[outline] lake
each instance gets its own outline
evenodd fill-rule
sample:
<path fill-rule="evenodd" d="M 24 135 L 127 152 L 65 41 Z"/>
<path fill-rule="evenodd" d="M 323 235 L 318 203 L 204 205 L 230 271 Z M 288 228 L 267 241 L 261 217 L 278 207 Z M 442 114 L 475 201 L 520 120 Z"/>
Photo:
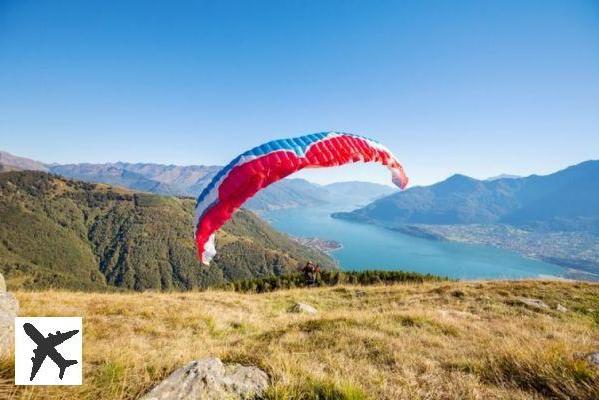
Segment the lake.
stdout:
<path fill-rule="evenodd" d="M 312 237 L 335 240 L 340 243 L 343 247 L 330 253 L 343 270 L 362 270 L 367 269 L 402 270 L 441 275 L 461 279 L 508 279 L 530 277 L 565 277 L 566 270 L 559 266 L 536 260 L 526 258 L 516 253 L 488 246 L 430 240 L 412 236 L 371 225 L 330 218 L 330 214 L 339 211 L 347 211 L 353 209 L 349 207 L 342 209 L 330 207 L 311 207 L 261 212 L 262 217 L 268 221 L 276 228 L 293 236 Z"/>

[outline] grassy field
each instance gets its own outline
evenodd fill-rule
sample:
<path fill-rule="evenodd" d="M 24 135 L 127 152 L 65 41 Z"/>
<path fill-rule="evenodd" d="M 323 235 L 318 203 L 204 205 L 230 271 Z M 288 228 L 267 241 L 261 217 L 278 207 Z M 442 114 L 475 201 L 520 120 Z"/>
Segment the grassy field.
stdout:
<path fill-rule="evenodd" d="M 175 369 L 194 359 L 206 356 L 217 356 L 227 361 L 258 365 L 270 374 L 272 385 L 266 399 L 599 399 L 599 370 L 585 361 L 585 354 L 599 350 L 599 284 L 550 281 L 517 281 L 512 282 L 447 282 L 364 287 L 356 286 L 285 290 L 263 294 L 249 294 L 215 291 L 206 292 L 99 294 L 48 291 L 15 293 L 21 304 L 21 316 L 84 316 L 84 385 L 79 387 L 24 387 L 16 389 L 12 384 L 13 359 L 0 361 L 0 398 L 32 399 L 134 399 L 144 393 Z M 296 301 L 307 302 L 320 310 L 316 316 L 294 314 L 286 311 Z M 549 305 L 549 309 L 533 309 L 519 302 L 518 297 L 539 298 Z M 568 312 L 555 311 L 558 303 L 568 308 Z"/>

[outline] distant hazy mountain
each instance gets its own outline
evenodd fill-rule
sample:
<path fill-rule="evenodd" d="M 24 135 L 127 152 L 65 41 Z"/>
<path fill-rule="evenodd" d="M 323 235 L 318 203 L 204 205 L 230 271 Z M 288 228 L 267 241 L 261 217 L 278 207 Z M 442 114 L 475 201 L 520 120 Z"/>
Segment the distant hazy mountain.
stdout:
<path fill-rule="evenodd" d="M 500 179 L 513 179 L 522 177 L 518 175 L 505 174 L 501 174 L 499 175 L 487 178 L 486 181 L 492 181 Z"/>
<path fill-rule="evenodd" d="M 119 163 L 93 164 L 84 163 L 80 164 L 68 164 L 64 165 L 54 164 L 49 166 L 49 171 L 58 175 L 90 182 L 100 182 L 142 191 L 160 194 L 194 196 L 204 187 L 220 168 L 216 166 L 181 166 L 140 163 Z"/>
<path fill-rule="evenodd" d="M 103 164 L 76 164 L 60 165 L 56 164 L 49 166 L 49 171 L 58 175 L 90 182 L 99 182 L 158 194 L 192 196 L 196 197 L 218 171 L 222 167 L 216 166 L 179 166 L 169 165 L 119 162 Z M 385 185 L 363 182 L 342 182 L 324 186 L 312 183 L 302 179 L 285 179 L 273 184 L 248 201 L 245 207 L 258 211 L 263 211 L 286 208 L 314 206 L 343 201 L 344 203 L 357 206 L 365 204 L 384 195 L 391 193 L 394 189 Z"/>
<path fill-rule="evenodd" d="M 0 152 L 0 170 L 35 170 L 46 171 L 69 178 L 94 183 L 104 183 L 150 193 L 196 197 L 222 167 L 197 165 L 187 166 L 166 165 L 150 163 L 128 163 L 122 162 L 98 164 L 83 163 L 77 164 L 45 164 L 25 158 L 17 157 L 5 152 Z M 384 185 L 362 182 L 345 182 L 322 186 L 300 179 L 285 179 L 270 186 L 248 201 L 245 207 L 258 211 L 286 208 L 314 206 L 330 203 L 342 202 L 357 206 L 365 204 L 384 195 L 391 193 L 394 189 Z"/>
<path fill-rule="evenodd" d="M 302 179 L 285 179 L 268 187 L 246 203 L 247 208 L 260 211 L 281 208 L 291 208 L 305 206 L 314 206 L 328 204 L 336 204 L 351 205 L 355 207 L 365 204 L 395 191 L 392 187 L 374 183 L 353 181 L 349 182 L 341 182 L 325 185 L 315 184 Z"/>
<path fill-rule="evenodd" d="M 104 183 L 116 186 L 124 187 L 135 190 L 156 193 L 172 194 L 169 185 L 147 178 L 140 174 L 128 170 L 114 164 L 69 164 L 65 165 L 52 165 L 49 169 L 52 173 L 72 179 L 82 180 L 87 182 Z"/>
<path fill-rule="evenodd" d="M 154 192 L 158 193 L 168 190 L 169 193 L 182 195 L 197 196 L 201 190 L 206 186 L 213 177 L 221 168 L 220 166 L 211 166 L 195 165 L 187 166 L 167 165 L 148 163 L 124 163 L 120 162 L 115 165 L 129 172 L 135 173 L 164 185 L 164 189 L 160 186 Z"/>
<path fill-rule="evenodd" d="M 52 165 L 49 168 L 51 172 L 67 177 L 92 182 L 100 182 L 158 194 L 191 196 L 196 197 L 220 169 L 220 166 L 183 166 L 137 163 L 120 163 Z M 365 204 L 384 195 L 392 193 L 394 189 L 388 186 L 365 182 L 341 182 L 323 186 L 309 182 L 304 179 L 283 179 L 273 184 L 248 201 L 245 207 L 258 211 L 263 211 L 286 208 L 315 206 L 342 201 L 346 204 L 351 204 L 357 206 Z"/>
<path fill-rule="evenodd" d="M 371 222 L 391 227 L 396 227 L 409 224 L 471 224 L 504 223 L 537 229 L 599 231 L 599 161 L 588 161 L 545 176 L 534 175 L 521 178 L 505 178 L 481 181 L 462 175 L 455 175 L 442 182 L 427 187 L 415 187 L 383 198 L 350 213 L 336 213 L 335 217 Z"/>
<path fill-rule="evenodd" d="M 248 201 L 244 206 L 250 209 L 258 211 L 264 211 L 276 209 L 290 208 L 322 205 L 328 202 L 327 196 L 330 195 L 325 188 L 302 179 L 284 179 L 273 184 L 259 193 Z"/>
<path fill-rule="evenodd" d="M 12 170 L 32 170 L 47 171 L 48 169 L 44 164 L 27 158 L 15 156 L 9 153 L 4 151 L 0 151 L 0 166 L 3 170 L 7 171 Z"/>
<path fill-rule="evenodd" d="M 329 197 L 331 202 L 339 201 L 343 200 L 347 204 L 364 205 L 374 200 L 398 191 L 394 187 L 368 182 L 350 181 L 348 182 L 341 182 L 329 184 L 324 186 L 329 192 Z"/>

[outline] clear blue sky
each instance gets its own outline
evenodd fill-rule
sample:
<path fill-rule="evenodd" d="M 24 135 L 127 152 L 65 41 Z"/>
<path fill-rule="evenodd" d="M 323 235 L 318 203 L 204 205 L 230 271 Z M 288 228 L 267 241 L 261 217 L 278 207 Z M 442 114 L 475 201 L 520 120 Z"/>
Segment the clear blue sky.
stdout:
<path fill-rule="evenodd" d="M 266 140 L 328 130 L 343 130 L 367 135 L 387 144 L 403 162 L 414 184 L 429 184 L 457 172 L 481 178 L 501 173 L 547 173 L 586 159 L 599 158 L 599 1 L 590 1 L 271 1 L 157 1 L 54 1 L 0 0 L 0 149 L 47 162 L 79 162 L 136 161 L 182 164 L 223 164 L 242 151 Z M 306 176 L 317 181 L 358 179 L 387 180 L 387 172 L 374 168 L 346 168 L 332 173 L 319 170 Z"/>

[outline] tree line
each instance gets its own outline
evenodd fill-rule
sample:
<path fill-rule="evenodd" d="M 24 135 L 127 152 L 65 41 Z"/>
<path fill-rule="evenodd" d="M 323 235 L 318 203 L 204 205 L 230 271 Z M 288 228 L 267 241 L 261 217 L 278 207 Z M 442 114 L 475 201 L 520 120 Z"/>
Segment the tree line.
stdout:
<path fill-rule="evenodd" d="M 329 287 L 346 284 L 351 285 L 370 285 L 404 283 L 418 283 L 444 281 L 449 279 L 431 274 L 422 274 L 414 272 L 373 270 L 355 271 L 324 270 L 317 275 L 314 283 L 308 283 L 304 275 L 299 273 L 287 274 L 277 276 L 273 275 L 267 277 L 230 282 L 219 286 L 217 288 L 246 293 L 261 293 L 274 291 L 284 289 L 299 288 L 312 286 L 317 287 Z"/>

